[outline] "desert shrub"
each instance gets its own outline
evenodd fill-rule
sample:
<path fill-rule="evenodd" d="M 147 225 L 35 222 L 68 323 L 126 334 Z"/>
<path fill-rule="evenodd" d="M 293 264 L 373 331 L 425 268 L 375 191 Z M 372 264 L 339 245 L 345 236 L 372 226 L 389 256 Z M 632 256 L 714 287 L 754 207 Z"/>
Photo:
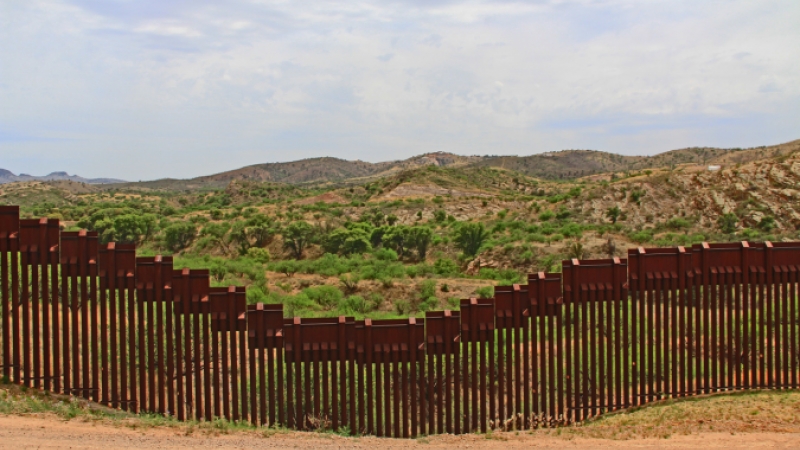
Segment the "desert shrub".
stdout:
<path fill-rule="evenodd" d="M 394 308 L 397 314 L 400 315 L 406 315 L 410 312 L 411 308 L 411 306 L 409 302 L 405 300 L 399 300 L 394 303 Z"/>
<path fill-rule="evenodd" d="M 307 288 L 303 290 L 303 293 L 312 301 L 323 307 L 329 307 L 338 305 L 343 300 L 343 294 L 341 290 L 334 286 L 324 285 L 322 286 L 316 286 Z"/>
<path fill-rule="evenodd" d="M 422 300 L 435 295 L 436 289 L 436 281 L 432 280 L 425 280 L 419 284 L 419 296 Z"/>
<path fill-rule="evenodd" d="M 454 241 L 457 247 L 464 252 L 465 255 L 472 257 L 476 256 L 485 242 L 489 238 L 489 234 L 482 223 L 466 222 L 468 223 L 464 223 L 455 230 Z"/>
<path fill-rule="evenodd" d="M 557 228 L 555 227 L 557 226 L 552 223 L 545 223 L 540 227 L 540 231 L 543 235 L 547 236 L 551 235 L 556 232 Z"/>
<path fill-rule="evenodd" d="M 409 248 L 414 249 L 417 253 L 418 259 L 423 260 L 426 258 L 428 249 L 431 243 L 433 233 L 430 228 L 423 226 L 417 226 L 409 229 L 407 239 Z"/>
<path fill-rule="evenodd" d="M 675 230 L 688 229 L 691 225 L 689 221 L 683 218 L 679 217 L 675 217 L 670 219 L 665 222 L 665 226 L 669 229 Z"/>
<path fill-rule="evenodd" d="M 748 240 L 756 240 L 760 238 L 761 233 L 757 230 L 756 230 L 749 228 L 745 228 L 738 234 L 742 237 Z"/>
<path fill-rule="evenodd" d="M 380 248 L 373 251 L 373 255 L 377 260 L 384 261 L 398 261 L 398 256 L 397 252 L 391 249 L 387 248 Z"/>
<path fill-rule="evenodd" d="M 768 232 L 772 230 L 777 227 L 777 225 L 774 218 L 770 216 L 765 216 L 760 220 L 758 224 L 758 228 L 763 231 Z"/>
<path fill-rule="evenodd" d="M 559 220 L 565 220 L 569 218 L 572 214 L 573 213 L 562 206 L 557 212 L 556 215 L 556 219 Z"/>
<path fill-rule="evenodd" d="M 360 274 L 365 279 L 378 280 L 402 278 L 406 275 L 406 270 L 402 263 L 383 261 L 375 261 L 371 264 L 365 265 L 360 268 Z"/>
<path fill-rule="evenodd" d="M 622 214 L 622 210 L 617 206 L 616 205 L 614 206 L 609 208 L 606 212 L 606 217 L 607 217 L 611 220 L 614 225 Z"/>
<path fill-rule="evenodd" d="M 246 295 L 246 300 L 248 304 L 265 303 L 272 301 L 262 288 L 256 286 L 252 286 L 247 288 Z"/>
<path fill-rule="evenodd" d="M 576 223 L 569 223 L 561 227 L 560 232 L 563 235 L 568 238 L 581 238 L 582 234 L 583 227 Z"/>
<path fill-rule="evenodd" d="M 425 299 L 419 303 L 418 308 L 419 311 L 424 312 L 435 310 L 439 307 L 439 301 L 434 295 Z"/>
<path fill-rule="evenodd" d="M 174 251 L 183 249 L 189 246 L 196 236 L 196 229 L 193 224 L 185 222 L 181 222 L 170 225 L 164 231 L 164 242 L 167 247 Z"/>
<path fill-rule="evenodd" d="M 451 259 L 447 258 L 438 258 L 433 265 L 433 272 L 438 275 L 443 276 L 454 276 L 460 274 L 460 267 L 456 262 Z"/>
<path fill-rule="evenodd" d="M 247 250 L 247 257 L 259 263 L 264 264 L 268 263 L 271 258 L 270 251 L 264 248 L 258 248 L 254 247 Z"/>
<path fill-rule="evenodd" d="M 289 295 L 281 296 L 276 298 L 274 297 L 270 299 L 270 303 L 280 303 L 284 304 L 285 314 L 290 317 L 300 315 L 302 311 L 315 311 L 319 309 L 319 306 L 304 293 L 301 293 L 296 295 Z"/>
<path fill-rule="evenodd" d="M 541 213 L 538 215 L 540 221 L 548 221 L 554 218 L 555 217 L 555 213 L 551 211 L 545 211 Z"/>
<path fill-rule="evenodd" d="M 380 294 L 375 292 L 369 294 L 368 299 L 369 297 L 370 307 L 373 310 L 377 310 L 381 308 L 385 302 L 385 298 Z"/>
<path fill-rule="evenodd" d="M 364 297 L 357 295 L 351 295 L 343 300 L 339 306 L 339 310 L 343 313 L 349 315 L 363 314 L 367 313 L 370 309 L 370 305 Z"/>
<path fill-rule="evenodd" d="M 218 282 L 222 282 L 228 273 L 228 265 L 226 260 L 222 258 L 213 258 L 213 259 L 208 266 L 209 272 L 213 279 Z"/>
<path fill-rule="evenodd" d="M 543 243 L 547 240 L 546 236 L 540 233 L 532 233 L 526 237 L 526 241 L 529 242 L 534 242 Z"/>
<path fill-rule="evenodd" d="M 291 261 L 288 260 L 284 261 L 280 261 L 269 266 L 270 270 L 277 272 L 282 273 L 288 277 L 292 276 L 300 270 L 300 265 L 295 261 Z"/>
<path fill-rule="evenodd" d="M 532 251 L 530 250 L 526 250 L 519 254 L 518 258 L 520 262 L 530 262 L 534 259 L 534 255 Z"/>
<path fill-rule="evenodd" d="M 642 197 L 644 197 L 646 193 L 646 191 L 639 189 L 635 189 L 630 192 L 629 198 L 630 202 L 637 203 L 635 204 L 640 205 Z"/>
<path fill-rule="evenodd" d="M 733 213 L 726 213 L 719 217 L 717 221 L 717 225 L 723 233 L 730 234 L 735 232 L 737 223 L 740 219 Z"/>
<path fill-rule="evenodd" d="M 485 286 L 475 290 L 476 295 L 480 298 L 486 299 L 495 297 L 494 296 L 494 287 L 492 286 Z"/>
<path fill-rule="evenodd" d="M 632 233 L 631 232 L 628 236 L 630 240 L 636 243 L 641 244 L 649 242 L 653 240 L 653 235 L 651 231 L 645 230 L 636 232 Z"/>
<path fill-rule="evenodd" d="M 501 284 L 508 285 L 517 283 L 522 279 L 520 273 L 513 269 L 481 268 L 478 274 L 478 278 L 483 279 L 500 281 Z"/>
<path fill-rule="evenodd" d="M 330 253 L 341 253 L 346 255 L 360 253 L 364 253 L 370 250 L 372 246 L 370 239 L 371 233 L 371 228 L 368 232 L 364 227 L 356 227 L 350 228 L 340 227 L 328 234 L 323 243 L 323 248 Z"/>
<path fill-rule="evenodd" d="M 297 259 L 302 258 L 304 251 L 314 240 L 315 232 L 313 227 L 307 222 L 301 220 L 292 223 L 283 230 L 282 235 L 284 241 L 283 246 Z"/>
<path fill-rule="evenodd" d="M 339 277 L 340 282 L 343 286 L 347 292 L 355 292 L 358 288 L 358 284 L 360 280 L 360 276 L 357 274 L 344 274 Z"/>

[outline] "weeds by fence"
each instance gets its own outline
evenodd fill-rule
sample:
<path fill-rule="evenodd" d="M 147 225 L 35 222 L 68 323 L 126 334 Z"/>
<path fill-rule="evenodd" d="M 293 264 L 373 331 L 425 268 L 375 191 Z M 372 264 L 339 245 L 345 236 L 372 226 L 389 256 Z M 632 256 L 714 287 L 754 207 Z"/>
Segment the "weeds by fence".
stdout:
<path fill-rule="evenodd" d="M 354 434 L 405 437 L 439 433 L 465 433 L 495 429 L 522 429 L 568 423 L 665 398 L 732 390 L 798 388 L 798 277 L 800 273 L 800 243 L 697 244 L 691 248 L 632 249 L 626 259 L 564 261 L 561 274 L 531 274 L 526 285 L 497 286 L 494 299 L 464 299 L 458 311 L 429 311 L 424 319 L 378 320 L 284 318 L 282 305 L 247 305 L 244 287 L 210 288 L 208 270 L 173 270 L 172 257 L 136 257 L 134 246 L 110 243 L 100 246 L 95 232 L 61 232 L 56 220 L 20 220 L 18 207 L 0 207 L 0 292 L 3 376 L 25 386 L 74 395 L 116 408 L 207 421 L 217 418 L 304 430 L 331 429 Z"/>

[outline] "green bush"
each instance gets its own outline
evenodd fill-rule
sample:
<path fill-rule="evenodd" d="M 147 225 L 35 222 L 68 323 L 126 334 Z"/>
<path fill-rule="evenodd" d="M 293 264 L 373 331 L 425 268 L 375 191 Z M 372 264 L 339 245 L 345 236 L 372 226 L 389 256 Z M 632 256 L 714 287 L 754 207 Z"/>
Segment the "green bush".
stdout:
<path fill-rule="evenodd" d="M 608 217 L 612 222 L 612 224 L 616 224 L 617 221 L 622 214 L 622 210 L 617 206 L 616 205 L 614 206 L 609 208 L 606 212 L 606 217 Z"/>
<path fill-rule="evenodd" d="M 568 238 L 581 238 L 582 234 L 583 227 L 576 223 L 569 223 L 561 227 L 560 232 L 563 235 Z"/>
<path fill-rule="evenodd" d="M 569 218 L 572 214 L 573 213 L 562 206 L 558 211 L 556 214 L 556 219 L 561 220 L 565 220 Z"/>
<path fill-rule="evenodd" d="M 555 213 L 551 211 L 545 211 L 541 213 L 538 215 L 540 221 L 548 221 L 554 218 L 555 217 Z"/>
<path fill-rule="evenodd" d="M 759 239 L 759 238 L 761 234 L 758 230 L 751 229 L 749 228 L 745 228 L 738 234 L 742 237 L 748 240 L 752 239 L 753 240 Z"/>
<path fill-rule="evenodd" d="M 638 244 L 641 244 L 653 241 L 653 236 L 652 231 L 646 230 L 630 233 L 628 236 L 630 240 Z"/>
<path fill-rule="evenodd" d="M 302 293 L 295 295 L 286 295 L 273 300 L 272 302 L 276 301 L 285 305 L 285 315 L 290 317 L 299 315 L 304 311 L 315 311 L 319 309 L 319 306 L 304 293 Z"/>
<path fill-rule="evenodd" d="M 375 292 L 369 294 L 370 308 L 373 310 L 377 310 L 381 308 L 385 302 L 385 298 L 380 294 Z"/>
<path fill-rule="evenodd" d="M 774 218 L 770 216 L 764 216 L 758 224 L 758 228 L 763 231 L 768 232 L 776 228 L 777 226 L 776 222 Z"/>
<path fill-rule="evenodd" d="M 323 240 L 323 248 L 326 252 L 333 253 L 342 253 L 346 255 L 360 253 L 365 253 L 373 247 L 370 240 L 372 228 L 368 230 L 363 226 L 354 226 L 350 228 L 341 227 L 334 230 Z M 366 225 L 364 224 L 355 224 L 358 225 Z"/>
<path fill-rule="evenodd" d="M 356 295 L 352 295 L 343 300 L 339 308 L 342 313 L 349 315 L 363 314 L 367 313 L 370 309 L 370 305 L 362 296 Z"/>
<path fill-rule="evenodd" d="M 460 308 L 460 300 L 462 300 L 458 297 L 451 297 L 447 299 L 447 302 L 448 306 L 451 310 L 458 311 Z"/>
<path fill-rule="evenodd" d="M 283 246 L 297 259 L 301 259 L 305 250 L 314 240 L 315 234 L 313 227 L 308 223 L 304 221 L 296 221 L 287 226 L 282 232 L 282 236 L 284 241 Z"/>
<path fill-rule="evenodd" d="M 307 288 L 303 290 L 303 293 L 312 301 L 323 307 L 330 307 L 338 305 L 343 300 L 343 294 L 341 290 L 334 286 L 326 285 L 316 286 Z"/>
<path fill-rule="evenodd" d="M 540 233 L 534 233 L 532 234 L 531 234 L 526 237 L 526 241 L 531 242 L 545 243 L 547 240 L 546 236 Z"/>
<path fill-rule="evenodd" d="M 170 225 L 164 231 L 164 242 L 167 247 L 174 251 L 177 251 L 188 247 L 194 239 L 196 235 L 196 229 L 193 224 L 185 222 L 181 222 Z"/>
<path fill-rule="evenodd" d="M 489 237 L 489 233 L 487 232 L 483 223 L 465 222 L 455 230 L 454 241 L 459 249 L 463 251 L 465 255 L 472 257 L 476 256 L 485 242 Z"/>
<path fill-rule="evenodd" d="M 425 280 L 419 284 L 419 297 L 424 300 L 430 297 L 435 297 L 436 289 L 436 281 L 432 280 Z"/>
<path fill-rule="evenodd" d="M 633 189 L 635 190 L 632 190 L 629 196 L 630 201 L 637 204 L 638 205 L 640 205 L 642 197 L 646 195 L 646 191 L 638 189 Z"/>
<path fill-rule="evenodd" d="M 431 296 L 426 298 L 418 304 L 418 311 L 425 312 L 438 309 L 439 305 L 439 301 L 435 296 Z"/>
<path fill-rule="evenodd" d="M 373 251 L 373 255 L 377 260 L 384 261 L 398 261 L 398 256 L 397 252 L 391 249 L 385 248 L 380 248 Z"/>
<path fill-rule="evenodd" d="M 252 286 L 247 288 L 246 295 L 246 299 L 248 304 L 267 303 L 271 301 L 271 299 L 260 287 Z"/>
<path fill-rule="evenodd" d="M 675 217 L 670 219 L 665 222 L 665 226 L 669 229 L 676 230 L 688 229 L 691 225 L 689 221 L 683 218 Z"/>
<path fill-rule="evenodd" d="M 438 258 L 433 265 L 433 272 L 438 275 L 443 276 L 454 276 L 460 274 L 460 267 L 456 262 L 451 259 L 447 258 Z"/>
<path fill-rule="evenodd" d="M 301 265 L 294 261 L 281 261 L 269 266 L 271 270 L 277 272 L 282 273 L 288 277 L 292 276 L 299 271 Z"/>
<path fill-rule="evenodd" d="M 740 219 L 733 213 L 726 213 L 719 217 L 717 221 L 718 226 L 722 232 L 727 234 L 731 234 L 735 232 L 737 223 Z"/>
<path fill-rule="evenodd" d="M 486 299 L 493 298 L 494 296 L 494 287 L 492 286 L 485 286 L 480 288 L 479 288 L 475 291 L 479 298 Z"/>
<path fill-rule="evenodd" d="M 258 248 L 254 247 L 247 250 L 247 257 L 252 259 L 258 263 L 265 264 L 269 262 L 271 258 L 270 252 L 264 248 Z"/>
<path fill-rule="evenodd" d="M 355 274 L 344 274 L 339 277 L 340 282 L 344 287 L 347 292 L 355 292 L 358 288 L 358 284 L 360 280 L 359 275 Z"/>
<path fill-rule="evenodd" d="M 411 307 L 409 302 L 405 300 L 399 300 L 394 303 L 394 307 L 397 314 L 403 316 L 407 315 L 410 311 Z"/>

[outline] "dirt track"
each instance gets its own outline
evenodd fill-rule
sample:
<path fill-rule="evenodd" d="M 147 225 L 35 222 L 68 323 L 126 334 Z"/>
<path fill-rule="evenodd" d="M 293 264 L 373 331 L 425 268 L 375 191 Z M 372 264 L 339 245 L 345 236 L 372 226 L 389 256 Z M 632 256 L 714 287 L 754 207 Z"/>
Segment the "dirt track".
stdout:
<path fill-rule="evenodd" d="M 432 437 L 418 440 L 399 440 L 368 438 L 345 438 L 337 436 L 297 433 L 275 434 L 266 438 L 254 433 L 236 433 L 228 435 L 212 436 L 195 434 L 187 436 L 184 431 L 154 428 L 139 430 L 80 421 L 61 421 L 50 416 L 44 418 L 28 416 L 0 416 L 0 449 L 159 449 L 163 448 L 195 450 L 205 448 L 222 449 L 277 448 L 331 449 L 336 448 L 481 448 L 494 449 L 517 448 L 557 449 L 638 448 L 697 449 L 800 449 L 800 434 L 755 433 L 733 435 L 729 434 L 707 433 L 685 436 L 676 436 L 666 439 L 644 439 L 619 441 L 578 438 L 573 439 L 533 435 L 496 435 L 491 440 L 482 435 Z"/>

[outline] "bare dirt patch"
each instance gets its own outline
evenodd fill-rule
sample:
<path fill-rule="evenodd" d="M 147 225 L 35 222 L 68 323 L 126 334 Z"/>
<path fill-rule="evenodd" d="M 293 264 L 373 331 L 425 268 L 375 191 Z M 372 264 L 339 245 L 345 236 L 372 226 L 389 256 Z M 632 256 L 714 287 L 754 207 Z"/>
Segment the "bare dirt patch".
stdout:
<path fill-rule="evenodd" d="M 136 429 L 80 420 L 62 421 L 47 415 L 34 417 L 0 416 L 0 449 L 157 449 L 166 448 L 179 449 L 213 448 L 218 449 L 276 448 L 334 449 L 343 448 L 479 448 L 496 449 L 519 448 L 556 449 L 587 449 L 604 448 L 637 449 L 657 448 L 676 449 L 784 449 L 800 447 L 800 435 L 773 433 L 732 434 L 728 433 L 704 433 L 665 439 L 651 438 L 620 441 L 594 438 L 545 436 L 534 433 L 505 433 L 492 435 L 440 436 L 408 440 L 369 438 L 351 438 L 334 435 L 292 432 L 288 433 L 239 432 L 225 435 L 181 429 L 158 428 Z"/>
<path fill-rule="evenodd" d="M 493 432 L 485 434 L 427 436 L 408 440 L 367 437 L 349 437 L 327 432 L 295 432 L 279 429 L 253 428 L 246 424 L 233 424 L 221 421 L 180 423 L 172 419 L 154 416 L 138 416 L 97 406 L 85 401 L 6 385 L 0 392 L 0 449 L 23 449 L 32 448 L 55 449 L 81 448 L 92 449 L 153 449 L 166 448 L 187 449 L 304 448 L 308 449 L 357 448 L 489 448 L 590 449 L 601 448 L 624 449 L 779 449 L 800 448 L 800 392 L 753 392 L 663 402 L 640 409 L 608 415 L 578 426 L 515 432 Z"/>
<path fill-rule="evenodd" d="M 470 191 L 454 189 L 450 189 L 434 185 L 422 185 L 421 184 L 402 184 L 393 189 L 389 192 L 376 198 L 380 200 L 389 200 L 409 198 L 417 198 L 421 197 L 426 198 L 437 196 L 466 197 L 482 197 L 489 198 L 493 195 L 478 191 Z"/>

